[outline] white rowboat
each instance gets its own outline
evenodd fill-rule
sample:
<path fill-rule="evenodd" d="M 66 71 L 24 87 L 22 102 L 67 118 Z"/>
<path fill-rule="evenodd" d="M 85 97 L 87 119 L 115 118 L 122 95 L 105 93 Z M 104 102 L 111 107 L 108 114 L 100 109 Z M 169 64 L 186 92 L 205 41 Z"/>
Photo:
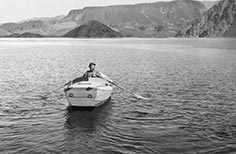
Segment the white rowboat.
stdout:
<path fill-rule="evenodd" d="M 106 80 L 99 78 L 88 78 L 87 82 L 86 80 L 85 82 L 83 78 L 79 78 L 75 79 L 77 80 L 76 82 L 70 85 L 66 88 L 64 89 L 66 97 L 71 107 L 96 107 L 101 105 L 107 101 L 111 96 L 113 88 L 110 83 Z"/>

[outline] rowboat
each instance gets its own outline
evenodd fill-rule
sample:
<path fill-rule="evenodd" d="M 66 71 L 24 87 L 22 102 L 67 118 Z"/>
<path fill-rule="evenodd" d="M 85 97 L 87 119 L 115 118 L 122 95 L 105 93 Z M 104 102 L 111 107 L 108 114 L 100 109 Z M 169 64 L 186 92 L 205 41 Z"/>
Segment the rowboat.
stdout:
<path fill-rule="evenodd" d="M 99 106 L 103 104 L 110 99 L 112 92 L 113 88 L 111 84 L 107 80 L 100 78 L 92 78 L 92 77 L 85 79 L 84 80 L 83 76 L 72 81 L 72 84 L 71 84 L 67 87 L 64 89 L 65 93 L 65 95 L 71 107 L 95 107 Z"/>

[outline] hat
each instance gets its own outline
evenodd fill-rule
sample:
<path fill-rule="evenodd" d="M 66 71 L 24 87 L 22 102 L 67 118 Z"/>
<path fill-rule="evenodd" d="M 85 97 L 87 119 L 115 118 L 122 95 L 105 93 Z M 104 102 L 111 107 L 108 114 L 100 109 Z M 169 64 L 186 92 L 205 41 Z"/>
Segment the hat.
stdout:
<path fill-rule="evenodd" d="M 96 67 L 96 64 L 92 62 L 89 64 L 89 68 L 91 65 L 95 65 Z"/>

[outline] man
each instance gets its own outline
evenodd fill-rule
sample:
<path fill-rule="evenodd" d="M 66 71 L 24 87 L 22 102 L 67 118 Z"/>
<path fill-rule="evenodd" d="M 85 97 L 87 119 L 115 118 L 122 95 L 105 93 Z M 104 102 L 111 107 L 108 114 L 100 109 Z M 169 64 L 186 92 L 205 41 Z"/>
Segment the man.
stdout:
<path fill-rule="evenodd" d="M 95 63 L 90 63 L 89 66 L 89 70 L 84 73 L 84 75 L 80 77 L 73 80 L 71 81 L 73 82 L 69 82 L 66 84 L 72 84 L 78 82 L 84 81 L 88 81 L 88 78 L 92 77 L 93 78 L 101 78 L 109 82 L 113 82 L 113 81 L 109 79 L 106 75 L 100 73 L 95 69 L 96 65 Z"/>
<path fill-rule="evenodd" d="M 86 72 L 83 76 L 84 78 L 95 77 L 96 78 L 97 77 L 101 77 L 101 74 L 97 71 L 95 70 L 96 64 L 94 63 L 90 63 L 89 66 L 89 70 L 87 71 Z"/>

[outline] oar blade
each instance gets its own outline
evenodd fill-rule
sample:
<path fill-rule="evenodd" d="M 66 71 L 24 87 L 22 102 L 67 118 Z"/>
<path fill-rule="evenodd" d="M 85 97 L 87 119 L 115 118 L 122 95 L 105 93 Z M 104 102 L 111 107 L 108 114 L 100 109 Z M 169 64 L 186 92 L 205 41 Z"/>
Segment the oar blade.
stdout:
<path fill-rule="evenodd" d="M 49 94 L 50 95 L 54 92 L 55 92 L 64 87 L 70 83 L 72 82 L 70 81 L 60 87 L 52 91 L 47 93 L 46 95 L 40 97 L 44 100 L 47 100 L 49 98 Z"/>
<path fill-rule="evenodd" d="M 145 100 L 153 100 L 154 98 L 143 97 L 143 96 L 136 94 L 133 95 L 138 99 Z"/>
<path fill-rule="evenodd" d="M 153 100 L 153 98 L 150 98 L 144 97 L 140 95 L 136 94 L 129 90 L 120 85 L 118 85 L 118 84 L 113 82 L 113 81 L 108 80 L 102 77 L 99 78 L 101 78 L 112 84 L 125 91 L 135 96 L 136 99 L 149 100 Z"/>

